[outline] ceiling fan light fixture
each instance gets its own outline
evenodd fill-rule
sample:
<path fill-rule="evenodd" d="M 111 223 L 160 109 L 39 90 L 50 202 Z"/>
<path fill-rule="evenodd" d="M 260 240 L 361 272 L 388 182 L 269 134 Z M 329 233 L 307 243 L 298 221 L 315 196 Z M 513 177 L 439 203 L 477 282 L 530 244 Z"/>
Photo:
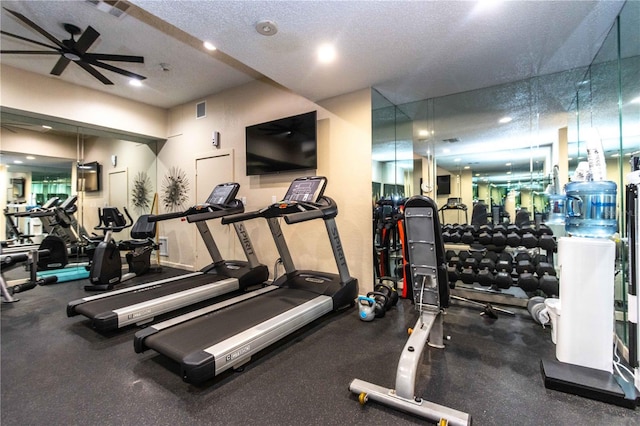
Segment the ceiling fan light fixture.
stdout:
<path fill-rule="evenodd" d="M 265 36 L 271 36 L 275 35 L 278 31 L 277 25 L 274 21 L 268 20 L 261 20 L 256 24 L 255 28 L 258 33 Z"/>
<path fill-rule="evenodd" d="M 72 52 L 65 52 L 61 55 L 68 59 L 72 61 L 77 62 L 81 60 L 81 57 L 78 55 Z"/>

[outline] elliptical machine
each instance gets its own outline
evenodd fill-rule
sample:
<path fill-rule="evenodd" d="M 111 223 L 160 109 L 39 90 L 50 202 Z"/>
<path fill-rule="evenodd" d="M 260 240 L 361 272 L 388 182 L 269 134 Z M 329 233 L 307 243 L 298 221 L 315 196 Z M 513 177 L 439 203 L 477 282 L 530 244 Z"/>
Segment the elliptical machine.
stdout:
<path fill-rule="evenodd" d="M 105 207 L 99 210 L 99 225 L 93 229 L 104 231 L 104 238 L 95 249 L 89 269 L 89 279 L 91 284 L 84 287 L 86 291 L 96 291 L 111 290 L 117 284 L 143 274 L 150 270 L 150 257 L 153 250 L 158 248 L 153 239 L 156 233 L 156 222 L 148 222 L 149 215 L 142 215 L 134 225 L 131 217 L 127 209 L 123 207 L 124 212 L 128 218 L 128 222 L 117 207 Z M 113 232 L 120 232 L 124 229 L 132 226 L 131 239 L 116 243 L 113 239 Z M 129 272 L 124 275 L 122 269 L 121 250 L 130 250 L 125 256 L 129 267 Z"/>

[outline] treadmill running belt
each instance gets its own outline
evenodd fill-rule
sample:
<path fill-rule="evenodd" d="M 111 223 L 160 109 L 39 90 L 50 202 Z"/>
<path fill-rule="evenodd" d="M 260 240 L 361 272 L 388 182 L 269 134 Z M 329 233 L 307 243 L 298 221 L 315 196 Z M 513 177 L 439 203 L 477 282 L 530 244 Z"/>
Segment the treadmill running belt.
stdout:
<path fill-rule="evenodd" d="M 149 287 L 136 291 L 123 293 L 108 297 L 98 299 L 77 305 L 75 309 L 77 313 L 93 318 L 100 314 L 154 299 L 219 281 L 228 277 L 209 274 L 197 275 Z"/>
<path fill-rule="evenodd" d="M 308 291 L 286 288 L 280 288 L 253 299 L 247 300 L 224 309 L 210 313 L 194 319 L 160 331 L 147 337 L 144 342 L 145 347 L 153 349 L 174 360 L 179 362 L 190 353 L 207 348 L 219 342 L 236 335 L 245 330 L 317 297 L 318 295 Z"/>

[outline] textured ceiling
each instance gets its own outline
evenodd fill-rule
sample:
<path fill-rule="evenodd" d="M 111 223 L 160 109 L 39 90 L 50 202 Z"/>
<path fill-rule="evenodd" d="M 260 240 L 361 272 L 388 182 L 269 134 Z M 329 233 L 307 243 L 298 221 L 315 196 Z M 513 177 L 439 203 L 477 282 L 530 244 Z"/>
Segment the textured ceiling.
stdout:
<path fill-rule="evenodd" d="M 145 64 L 123 64 L 124 68 L 148 77 L 143 88 L 135 91 L 125 84 L 125 79 L 106 71 L 116 85 L 106 87 L 78 67 L 68 67 L 61 77 L 52 77 L 163 107 L 169 107 L 242 84 L 263 75 L 307 98 L 316 101 L 368 87 L 375 87 L 388 99 L 397 104 L 480 88 L 588 65 L 622 6 L 623 1 L 510 1 L 506 2 L 432 1 L 227 1 L 133 0 L 134 5 L 118 18 L 110 14 L 104 2 L 74 1 L 3 1 L 2 7 L 18 11 L 58 38 L 68 38 L 62 23 L 72 23 L 84 30 L 89 24 L 102 35 L 89 51 L 145 56 Z M 47 75 L 57 60 L 55 56 L 3 55 L 1 63 Z M 42 41 L 47 41 L 2 9 L 1 23 L 3 31 Z M 321 65 L 316 61 L 316 48 L 324 42 L 334 43 L 338 58 L 333 64 Z M 277 34 L 268 38 L 258 34 L 254 24 L 263 19 L 274 20 L 278 26 Z M 2 36 L 2 49 L 33 49 L 34 45 Z M 203 39 L 213 42 L 220 50 L 210 54 L 199 45 Z M 160 64 L 167 64 L 168 71 L 163 71 Z"/>
<path fill-rule="evenodd" d="M 511 111 L 522 95 L 511 93 L 509 83 L 587 66 L 592 61 L 625 1 L 327 1 L 211 1 L 133 0 L 125 13 L 118 17 L 112 15 L 104 1 L 3 1 L 2 7 L 20 12 L 59 39 L 69 38 L 61 24 L 70 23 L 84 29 L 91 24 L 101 35 L 88 52 L 145 56 L 144 64 L 113 63 L 147 77 L 142 88 L 131 88 L 125 78 L 109 71 L 102 72 L 116 83 L 107 87 L 73 63 L 58 77 L 48 74 L 58 60 L 56 56 L 20 55 L 2 55 L 1 63 L 112 94 L 167 108 L 238 86 L 257 78 L 267 78 L 315 102 L 364 88 L 374 88 L 383 96 L 374 96 L 374 108 L 388 101 L 399 104 L 497 86 L 497 93 L 483 95 L 478 99 L 464 97 L 440 104 L 439 112 L 460 111 L 459 102 L 467 103 L 468 114 L 444 116 L 440 122 L 438 140 L 456 137 L 462 140 L 455 149 L 473 154 L 477 163 L 491 160 L 482 156 L 490 139 L 502 144 L 513 134 L 494 125 L 496 115 Z M 545 139 L 553 138 L 560 122 L 558 116 L 568 105 L 562 92 L 549 97 L 550 104 L 535 105 L 544 113 L 536 131 Z M 0 22 L 3 31 L 44 42 L 43 38 L 3 9 Z M 326 65 L 318 64 L 315 52 L 321 43 L 333 43 L 337 51 L 337 61 Z M 36 45 L 2 35 L 2 49 L 33 50 Z M 266 19 L 275 21 L 278 33 L 269 37 L 258 34 L 255 28 L 257 22 Z M 412 119 L 419 118 L 420 103 L 403 107 L 403 112 Z M 215 52 L 206 51 L 201 45 L 205 39 L 219 47 Z M 525 128 L 531 130 L 530 119 L 527 115 Z M 480 112 L 471 102 L 481 101 Z M 427 149 L 416 143 L 416 152 Z M 473 123 L 484 123 L 482 129 Z"/>

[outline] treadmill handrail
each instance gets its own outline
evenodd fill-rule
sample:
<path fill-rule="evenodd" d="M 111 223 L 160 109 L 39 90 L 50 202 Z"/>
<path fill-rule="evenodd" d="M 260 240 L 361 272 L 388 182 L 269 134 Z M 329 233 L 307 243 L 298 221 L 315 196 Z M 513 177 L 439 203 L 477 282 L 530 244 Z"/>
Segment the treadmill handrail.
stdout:
<path fill-rule="evenodd" d="M 148 217 L 148 221 L 151 222 L 156 222 L 161 221 L 178 218 L 186 216 L 186 212 L 182 211 L 184 212 L 172 212 L 161 214 L 153 215 L 149 215 Z"/>
<path fill-rule="evenodd" d="M 155 215 L 149 215 L 148 220 L 150 222 L 155 222 L 179 218 L 186 217 L 189 223 L 218 218 L 226 215 L 240 213 L 244 211 L 244 206 L 240 200 L 235 199 L 227 204 L 210 204 L 206 203 L 193 206 L 187 210 L 180 212 L 172 212 Z"/>
<path fill-rule="evenodd" d="M 262 217 L 261 211 L 257 210 L 255 211 L 247 212 L 235 214 L 223 217 L 221 223 L 225 225 L 253 219 L 255 218 Z"/>
<path fill-rule="evenodd" d="M 244 211 L 244 206 L 242 202 L 236 199 L 229 203 L 224 205 L 218 204 L 206 204 L 207 209 L 202 212 L 195 213 L 186 215 L 187 221 L 191 223 L 218 218 L 232 214 L 241 213 Z"/>
<path fill-rule="evenodd" d="M 302 203 L 306 206 L 312 207 L 313 209 L 305 211 L 288 214 L 284 216 L 284 219 L 287 224 L 293 224 L 315 219 L 321 218 L 325 219 L 337 216 L 338 210 L 337 205 L 333 199 L 323 195 L 318 201 L 318 203 Z"/>
<path fill-rule="evenodd" d="M 222 219 L 222 224 L 229 224 L 261 217 L 263 218 L 278 217 L 284 217 L 286 224 L 292 224 L 320 218 L 326 219 L 337 216 L 337 206 L 334 200 L 326 196 L 322 196 L 319 203 L 299 202 L 281 202 L 272 204 L 262 209 L 246 213 L 227 216 Z M 301 211 L 288 213 L 284 212 L 280 214 L 278 210 L 284 207 L 298 206 Z"/>

